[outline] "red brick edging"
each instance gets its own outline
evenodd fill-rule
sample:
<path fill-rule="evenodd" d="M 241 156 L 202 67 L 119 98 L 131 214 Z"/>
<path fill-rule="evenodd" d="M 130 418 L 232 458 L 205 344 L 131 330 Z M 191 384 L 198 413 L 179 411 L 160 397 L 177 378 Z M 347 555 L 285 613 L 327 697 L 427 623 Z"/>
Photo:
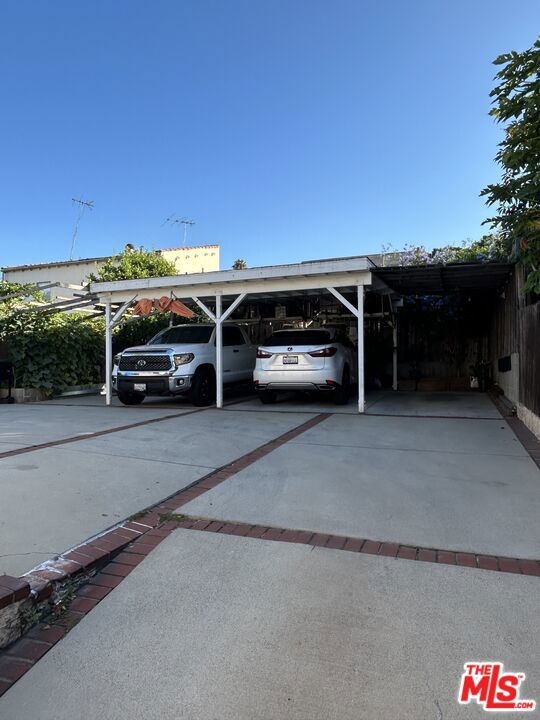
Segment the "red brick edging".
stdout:
<path fill-rule="evenodd" d="M 301 530 L 295 530 L 265 526 L 217 521 L 212 519 L 187 518 L 177 523 L 177 527 L 181 528 L 275 541 L 305 544 L 313 546 L 418 561 L 453 565 L 465 567 L 520 574 L 540 577 L 540 560 L 520 559 L 506 557 L 405 545 L 346 536 L 341 536 Z"/>

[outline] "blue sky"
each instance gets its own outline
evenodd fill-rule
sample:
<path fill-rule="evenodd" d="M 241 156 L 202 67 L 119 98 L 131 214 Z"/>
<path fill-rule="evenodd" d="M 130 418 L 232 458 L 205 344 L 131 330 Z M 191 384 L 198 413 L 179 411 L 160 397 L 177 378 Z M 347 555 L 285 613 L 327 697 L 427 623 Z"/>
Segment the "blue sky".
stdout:
<path fill-rule="evenodd" d="M 160 225 L 172 212 L 195 219 L 187 244 L 221 243 L 223 269 L 240 256 L 252 265 L 375 252 L 391 242 L 397 249 L 408 243 L 436 246 L 481 236 L 487 211 L 478 191 L 500 175 L 493 161 L 500 132 L 488 115 L 494 69 L 490 61 L 501 52 L 530 47 L 540 27 L 539 0 L 520 0 L 512 5 L 500 0 L 422 0 L 378 2 L 374 0 L 99 0 L 3 0 L 0 7 L 0 64 L 2 95 L 0 118 L 0 264 L 67 259 L 76 212 L 70 198 L 80 195 L 95 202 L 95 209 L 82 219 L 74 257 L 85 257 L 118 251 L 128 242 L 155 248 L 181 245 L 179 229 Z"/>

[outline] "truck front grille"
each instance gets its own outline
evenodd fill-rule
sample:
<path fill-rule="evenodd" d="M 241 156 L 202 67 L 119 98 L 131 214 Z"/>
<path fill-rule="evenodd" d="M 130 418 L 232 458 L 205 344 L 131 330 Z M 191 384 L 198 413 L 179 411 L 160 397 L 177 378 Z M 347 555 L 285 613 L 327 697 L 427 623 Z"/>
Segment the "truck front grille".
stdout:
<path fill-rule="evenodd" d="M 153 355 L 122 355 L 119 364 L 119 370 L 134 371 L 138 371 L 142 372 L 147 371 L 157 371 L 170 370 L 172 367 L 171 358 L 166 355 L 159 356 Z"/>

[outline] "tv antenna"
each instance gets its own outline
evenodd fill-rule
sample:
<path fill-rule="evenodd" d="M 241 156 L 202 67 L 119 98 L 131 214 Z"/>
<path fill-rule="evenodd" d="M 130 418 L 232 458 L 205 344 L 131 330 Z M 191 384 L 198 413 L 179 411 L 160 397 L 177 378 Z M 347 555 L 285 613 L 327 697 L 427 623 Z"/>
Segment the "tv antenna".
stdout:
<path fill-rule="evenodd" d="M 72 236 L 69 260 L 73 260 L 73 254 L 76 238 L 78 233 L 79 225 L 83 215 L 86 210 L 93 210 L 94 205 L 94 201 L 87 201 L 81 198 L 72 198 L 72 202 L 78 205 L 79 208 L 73 232 Z"/>
<path fill-rule="evenodd" d="M 167 218 L 162 224 L 162 227 L 167 224 L 172 225 L 183 225 L 183 246 L 185 247 L 186 243 L 188 227 L 193 226 L 196 222 L 185 217 L 178 218 L 175 213 Z"/>

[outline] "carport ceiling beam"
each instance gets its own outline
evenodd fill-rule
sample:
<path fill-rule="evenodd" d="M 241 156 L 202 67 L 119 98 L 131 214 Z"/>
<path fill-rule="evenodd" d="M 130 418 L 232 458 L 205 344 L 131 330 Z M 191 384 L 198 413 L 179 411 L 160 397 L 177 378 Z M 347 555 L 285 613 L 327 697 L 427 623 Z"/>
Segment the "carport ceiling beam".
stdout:
<path fill-rule="evenodd" d="M 359 317 L 359 310 L 351 303 L 337 290 L 333 287 L 327 287 L 326 289 L 340 301 L 345 307 L 349 309 L 352 314 L 357 318 Z"/>

